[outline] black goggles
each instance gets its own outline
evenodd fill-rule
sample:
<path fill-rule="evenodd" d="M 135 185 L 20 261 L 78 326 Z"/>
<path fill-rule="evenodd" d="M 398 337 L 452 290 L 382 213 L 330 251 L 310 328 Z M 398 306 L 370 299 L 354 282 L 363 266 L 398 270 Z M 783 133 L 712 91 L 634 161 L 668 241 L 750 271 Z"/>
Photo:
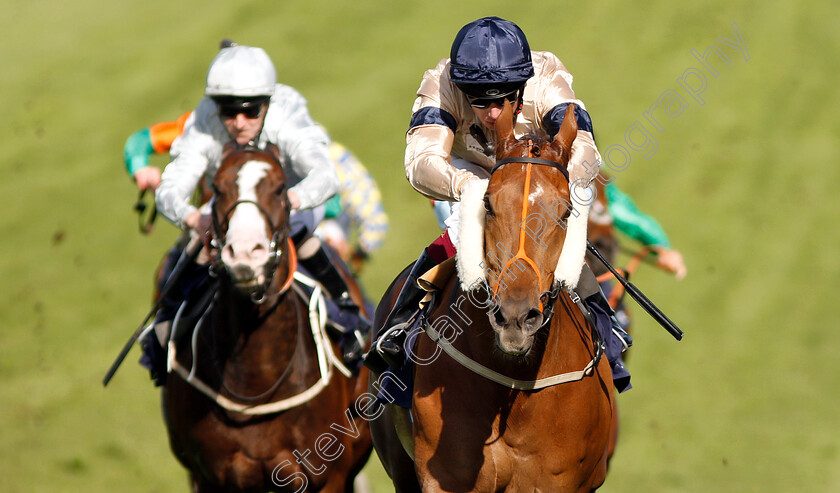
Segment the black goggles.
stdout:
<path fill-rule="evenodd" d="M 259 118 L 263 111 L 267 99 L 263 98 L 248 100 L 237 99 L 233 100 L 216 100 L 219 116 L 223 119 L 231 119 L 236 117 L 237 115 L 242 114 L 249 119 L 255 119 Z"/>
<path fill-rule="evenodd" d="M 513 104 L 516 102 L 519 91 L 514 91 L 514 92 L 505 96 L 493 98 L 476 98 L 468 96 L 468 99 L 470 106 L 480 109 L 484 109 L 488 108 L 494 104 L 498 104 L 502 107 L 505 99 Z"/>

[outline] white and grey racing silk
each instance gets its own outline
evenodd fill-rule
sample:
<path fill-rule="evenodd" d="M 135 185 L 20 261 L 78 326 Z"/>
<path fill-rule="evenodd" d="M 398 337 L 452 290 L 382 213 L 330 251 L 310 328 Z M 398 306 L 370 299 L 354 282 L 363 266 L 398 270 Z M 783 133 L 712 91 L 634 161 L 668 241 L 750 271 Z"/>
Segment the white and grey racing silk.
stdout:
<path fill-rule="evenodd" d="M 256 142 L 258 147 L 263 148 L 269 143 L 275 144 L 279 149 L 290 186 L 300 197 L 301 209 L 313 208 L 324 203 L 339 191 L 339 182 L 329 154 L 330 140 L 323 128 L 315 123 L 308 112 L 306 101 L 302 95 L 291 87 L 278 84 L 270 102 L 262 130 Z M 185 216 L 197 208 L 189 200 L 202 179 L 211 182 L 221 162 L 223 146 L 232 140 L 219 117 L 217 107 L 211 98 L 205 96 L 199 103 L 193 115 L 186 123 L 183 134 L 173 143 L 171 150 L 172 161 L 163 171 L 161 183 L 156 192 L 156 201 L 159 212 L 176 225 L 182 227 Z"/>

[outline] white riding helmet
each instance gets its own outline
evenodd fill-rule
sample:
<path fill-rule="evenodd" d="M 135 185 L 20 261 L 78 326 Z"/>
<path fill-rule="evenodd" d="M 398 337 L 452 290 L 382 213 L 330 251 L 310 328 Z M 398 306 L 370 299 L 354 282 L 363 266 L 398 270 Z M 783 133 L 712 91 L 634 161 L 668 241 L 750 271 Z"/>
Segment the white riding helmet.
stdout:
<path fill-rule="evenodd" d="M 274 66 L 271 60 L 263 49 L 257 47 L 243 46 L 233 46 L 221 50 L 211 63 L 207 76 L 205 95 L 210 96 L 227 96 L 242 97 L 271 96 L 275 93 L 276 75 Z"/>

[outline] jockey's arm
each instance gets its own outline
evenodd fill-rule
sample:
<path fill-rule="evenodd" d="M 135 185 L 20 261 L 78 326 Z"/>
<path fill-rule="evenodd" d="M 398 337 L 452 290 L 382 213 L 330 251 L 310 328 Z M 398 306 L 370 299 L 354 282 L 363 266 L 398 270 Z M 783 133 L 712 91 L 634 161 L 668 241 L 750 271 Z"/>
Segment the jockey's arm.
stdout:
<path fill-rule="evenodd" d="M 575 103 L 575 115 L 578 126 L 577 135 L 572 145 L 570 161 L 567 168 L 569 172 L 571 185 L 577 183 L 583 186 L 589 186 L 591 182 L 598 174 L 600 167 L 601 157 L 594 140 L 591 121 L 588 114 L 580 101 L 571 101 L 556 106 L 546 117 L 551 119 L 549 126 L 559 129 L 562 123 L 566 109 L 569 103 Z M 552 137 L 558 131 L 553 131 Z"/>
<path fill-rule="evenodd" d="M 651 216 L 640 211 L 632 199 L 613 182 L 606 185 L 608 210 L 613 219 L 616 229 L 624 234 L 646 246 L 650 246 L 658 255 L 658 265 L 674 273 L 679 280 L 686 276 L 687 270 L 684 260 L 680 252 L 672 248 L 668 236 L 657 220 Z"/>
<path fill-rule="evenodd" d="M 133 133 L 127 140 L 124 147 L 124 161 L 126 169 L 130 175 L 133 175 L 139 170 L 143 169 L 149 165 L 149 157 L 154 151 L 150 135 L 150 129 L 147 127 Z"/>
<path fill-rule="evenodd" d="M 214 155 L 214 150 L 218 147 L 212 135 L 201 125 L 195 122 L 191 122 L 185 127 L 183 135 L 173 143 L 171 151 L 172 161 L 165 169 L 162 175 L 160 185 L 156 191 L 156 204 L 159 212 L 168 220 L 180 228 L 195 228 L 198 224 L 198 210 L 191 202 L 192 195 L 208 168 L 211 158 L 217 160 L 221 157 Z M 196 121 L 202 111 L 214 111 L 202 102 L 196 110 Z M 184 223 L 189 214 L 190 224 Z"/>
<path fill-rule="evenodd" d="M 613 219 L 616 229 L 622 233 L 646 246 L 661 246 L 670 249 L 670 242 L 667 235 L 655 218 L 640 211 L 634 201 L 625 193 L 613 181 L 605 186 L 608 210 Z"/>
<path fill-rule="evenodd" d="M 314 142 L 304 146 L 298 147 L 290 158 L 292 166 L 297 174 L 303 177 L 301 181 L 289 189 L 289 195 L 298 197 L 298 203 L 297 209 L 306 209 L 316 207 L 323 204 L 339 191 L 338 180 L 333 166 L 329 159 L 325 142 Z"/>
<path fill-rule="evenodd" d="M 270 132 L 272 142 L 276 142 L 282 153 L 286 155 L 291 166 L 301 180 L 289 190 L 291 196 L 297 196 L 299 200 L 298 209 L 306 209 L 316 207 L 326 202 L 339 191 L 339 183 L 334 166 L 330 159 L 328 147 L 330 140 L 323 128 L 315 124 L 308 112 L 305 99 L 296 91 L 288 87 L 283 87 L 285 92 L 282 96 L 283 106 L 280 110 L 283 121 L 277 124 L 269 123 L 270 111 L 264 130 Z"/>
<path fill-rule="evenodd" d="M 552 139 L 559 130 L 564 119 L 565 111 L 569 104 L 575 104 L 575 115 L 578 128 L 576 137 L 572 145 L 571 156 L 568 166 L 571 184 L 577 183 L 582 186 L 588 186 L 597 175 L 600 167 L 601 157 L 594 140 L 594 136 L 592 122 L 583 102 L 576 98 L 572 86 L 573 77 L 558 58 L 549 52 L 541 52 L 545 65 L 545 76 L 533 82 L 537 85 L 536 90 L 539 96 L 536 104 L 542 125 Z"/>
<path fill-rule="evenodd" d="M 406 176 L 412 187 L 425 196 L 437 200 L 460 201 L 462 186 L 469 180 L 478 177 L 474 173 L 453 167 L 451 153 L 454 140 L 454 117 L 441 108 L 430 106 L 425 106 L 427 97 L 420 96 L 415 104 L 416 110 L 412 117 L 411 127 L 406 136 L 405 168 Z"/>
<path fill-rule="evenodd" d="M 186 121 L 192 112 L 182 114 L 176 121 L 157 123 L 133 133 L 127 140 L 124 149 L 124 160 L 127 170 L 136 182 L 139 189 L 143 190 L 149 188 L 156 189 L 161 179 L 161 171 L 157 167 L 149 166 L 149 162 L 151 154 L 161 154 L 170 150 L 172 143 L 182 132 Z"/>
<path fill-rule="evenodd" d="M 161 172 L 157 167 L 149 166 L 149 156 L 154 153 L 154 149 L 150 135 L 150 129 L 147 127 L 132 134 L 127 140 L 124 147 L 124 162 L 127 170 L 136 184 L 139 190 L 156 189 L 160 182 Z"/>

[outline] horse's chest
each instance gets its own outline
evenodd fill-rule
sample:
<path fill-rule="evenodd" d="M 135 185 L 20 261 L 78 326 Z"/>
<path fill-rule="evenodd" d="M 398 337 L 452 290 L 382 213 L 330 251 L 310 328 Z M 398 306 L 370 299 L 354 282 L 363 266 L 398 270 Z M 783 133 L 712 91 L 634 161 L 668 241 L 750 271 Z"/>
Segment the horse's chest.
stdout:
<path fill-rule="evenodd" d="M 588 422 L 578 416 L 573 423 L 564 418 L 562 410 L 555 405 L 552 409 L 541 406 L 530 407 L 526 405 L 512 410 L 509 415 L 501 415 L 494 421 L 491 435 L 485 443 L 483 465 L 478 477 L 494 478 L 495 485 L 483 491 L 575 491 L 578 485 L 590 475 L 589 469 L 595 466 L 603 453 L 592 454 L 594 447 L 602 451 L 603 445 L 593 446 L 589 439 L 598 442 L 602 441 L 599 433 L 595 433 Z"/>

